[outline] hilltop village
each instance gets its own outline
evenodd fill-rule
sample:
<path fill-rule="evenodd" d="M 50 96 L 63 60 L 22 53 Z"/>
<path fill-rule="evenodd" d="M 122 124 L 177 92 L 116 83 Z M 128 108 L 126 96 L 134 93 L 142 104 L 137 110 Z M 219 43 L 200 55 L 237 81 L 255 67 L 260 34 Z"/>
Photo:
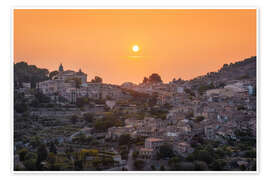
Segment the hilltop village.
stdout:
<path fill-rule="evenodd" d="M 57 71 L 49 72 L 45 69 L 40 69 L 35 66 L 22 62 L 14 64 L 14 170 L 51 170 L 70 171 L 74 170 L 85 171 L 136 171 L 140 170 L 149 171 L 191 171 L 200 170 L 229 171 L 256 171 L 256 56 L 241 61 L 224 65 L 217 71 L 186 81 L 180 79 L 174 79 L 168 83 L 163 83 L 161 77 L 156 73 L 144 78 L 140 84 L 129 82 L 118 85 L 106 84 L 102 82 L 102 78 L 97 76 L 87 83 L 87 75 L 81 69 L 77 71 L 65 70 L 61 63 Z"/>

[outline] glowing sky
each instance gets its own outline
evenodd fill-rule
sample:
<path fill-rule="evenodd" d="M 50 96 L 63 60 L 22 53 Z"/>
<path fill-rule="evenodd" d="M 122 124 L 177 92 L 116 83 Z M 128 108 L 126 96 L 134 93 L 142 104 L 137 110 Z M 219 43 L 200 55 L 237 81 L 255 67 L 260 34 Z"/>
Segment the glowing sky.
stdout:
<path fill-rule="evenodd" d="M 14 14 L 14 62 L 24 61 L 52 71 L 58 69 L 59 64 L 63 62 L 64 70 L 71 69 L 77 70 L 80 68 L 88 74 L 88 81 L 97 75 L 103 78 L 104 82 L 118 84 L 129 81 L 136 83 L 141 82 L 144 76 L 148 76 L 153 73 L 158 73 L 166 83 L 174 78 L 190 79 L 209 72 L 218 70 L 223 64 L 238 61 L 248 57 L 256 55 L 256 9 L 244 10 L 176 10 L 74 10 L 58 10 L 54 9 L 46 10 L 15 9 Z M 139 51 L 135 53 L 132 49 L 134 45 L 138 45 Z"/>

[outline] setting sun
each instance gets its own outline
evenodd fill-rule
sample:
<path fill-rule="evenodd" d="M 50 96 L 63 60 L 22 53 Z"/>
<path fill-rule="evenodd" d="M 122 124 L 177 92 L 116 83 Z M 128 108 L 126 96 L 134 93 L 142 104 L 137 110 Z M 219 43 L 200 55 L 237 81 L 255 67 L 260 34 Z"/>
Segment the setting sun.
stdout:
<path fill-rule="evenodd" d="M 138 52 L 139 50 L 139 46 L 138 45 L 134 45 L 132 48 L 133 52 Z"/>
<path fill-rule="evenodd" d="M 30 64 L 46 68 L 50 71 L 56 70 L 61 62 L 67 69 L 78 69 L 82 67 L 82 70 L 88 73 L 88 80 L 100 73 L 105 83 L 121 84 L 127 81 L 136 83 L 140 83 L 143 77 L 150 73 L 155 72 L 161 74 L 164 82 L 168 82 L 175 78 L 188 80 L 204 74 L 218 70 L 221 64 L 228 64 L 237 60 L 256 55 L 256 9 L 225 9 L 221 10 L 213 9 L 137 9 L 130 10 L 118 9 L 103 10 L 85 9 L 15 9 L 14 14 L 14 59 L 15 63 L 25 60 Z M 110 68 L 104 69 L 106 63 Z"/>

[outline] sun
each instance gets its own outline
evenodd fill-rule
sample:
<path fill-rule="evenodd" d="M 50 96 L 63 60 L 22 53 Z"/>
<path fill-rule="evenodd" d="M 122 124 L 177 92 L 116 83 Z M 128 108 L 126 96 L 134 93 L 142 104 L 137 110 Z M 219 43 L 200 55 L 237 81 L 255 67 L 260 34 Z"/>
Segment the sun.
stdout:
<path fill-rule="evenodd" d="M 132 48 L 133 53 L 134 52 L 138 52 L 140 49 L 138 45 L 134 45 Z"/>

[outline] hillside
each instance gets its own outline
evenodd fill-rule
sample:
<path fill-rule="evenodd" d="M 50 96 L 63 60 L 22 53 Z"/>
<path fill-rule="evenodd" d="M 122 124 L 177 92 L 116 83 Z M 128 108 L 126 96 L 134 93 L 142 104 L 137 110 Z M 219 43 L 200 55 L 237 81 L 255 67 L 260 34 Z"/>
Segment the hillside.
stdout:
<path fill-rule="evenodd" d="M 256 81 L 256 56 L 252 57 L 248 58 L 238 62 L 229 64 L 224 64 L 222 68 L 216 72 L 210 72 L 203 76 L 200 76 L 189 81 L 186 82 L 190 83 L 193 87 L 195 87 L 200 84 L 211 84 L 216 87 L 224 86 L 225 85 L 232 81 L 237 80 L 243 80 L 247 79 Z"/>
<path fill-rule="evenodd" d="M 35 87 L 36 83 L 39 82 L 49 79 L 48 78 L 49 71 L 47 69 L 43 68 L 39 68 L 34 65 L 29 65 L 25 62 L 19 62 L 15 64 L 14 65 L 14 83 L 15 87 L 20 87 L 23 82 L 31 83 L 31 87 Z"/>

